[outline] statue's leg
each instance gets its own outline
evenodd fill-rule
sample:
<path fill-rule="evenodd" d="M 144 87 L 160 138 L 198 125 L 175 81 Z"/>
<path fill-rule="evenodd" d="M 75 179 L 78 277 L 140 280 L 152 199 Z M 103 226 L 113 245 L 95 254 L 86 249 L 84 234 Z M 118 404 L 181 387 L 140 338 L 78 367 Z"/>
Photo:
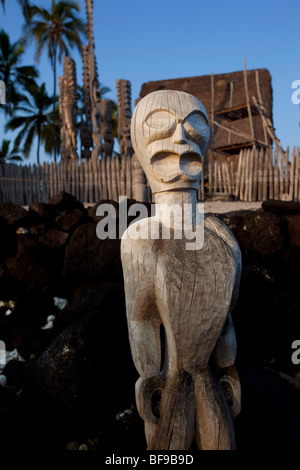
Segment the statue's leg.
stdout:
<path fill-rule="evenodd" d="M 142 389 L 141 384 L 138 385 L 139 395 L 143 394 L 143 403 L 147 403 L 148 419 L 145 416 L 145 433 L 149 450 L 185 450 L 190 448 L 195 436 L 195 402 L 193 382 L 191 376 L 182 370 L 170 373 L 165 379 L 153 379 Z M 150 408 L 152 412 L 151 420 L 149 414 Z"/>
<path fill-rule="evenodd" d="M 204 450 L 231 450 L 235 449 L 235 440 L 232 420 L 228 406 L 219 384 L 214 381 L 212 375 L 208 371 L 202 371 L 194 377 L 194 381 L 196 405 L 196 443 L 199 449 Z"/>

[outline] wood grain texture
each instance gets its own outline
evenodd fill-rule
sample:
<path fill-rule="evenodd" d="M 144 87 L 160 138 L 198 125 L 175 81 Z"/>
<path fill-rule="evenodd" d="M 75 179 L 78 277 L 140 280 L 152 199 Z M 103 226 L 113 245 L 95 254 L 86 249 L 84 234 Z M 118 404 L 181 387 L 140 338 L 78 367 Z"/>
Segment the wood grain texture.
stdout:
<path fill-rule="evenodd" d="M 196 218 L 198 168 L 205 142 L 199 146 L 192 136 L 198 135 L 209 141 L 208 124 L 203 125 L 203 106 L 184 92 L 154 92 L 139 103 L 132 117 L 132 136 L 135 153 L 142 165 L 150 183 L 158 210 L 155 216 L 138 221 L 128 227 L 121 241 L 121 255 L 124 277 L 129 338 L 133 360 L 140 377 L 136 384 L 136 402 L 138 410 L 145 423 L 145 432 L 148 450 L 187 450 L 195 443 L 199 449 L 235 449 L 235 442 L 232 419 L 240 410 L 240 387 L 234 364 L 236 352 L 236 339 L 231 316 L 231 312 L 237 298 L 241 269 L 241 255 L 237 242 L 229 229 L 216 217 Z M 178 214 L 169 220 L 169 237 L 161 237 L 166 225 L 164 217 L 170 206 L 185 209 L 187 203 L 191 209 L 191 227 L 185 229 L 182 237 L 178 239 L 175 224 L 178 220 Z M 188 250 L 186 244 L 203 221 L 204 241 L 200 249 Z M 195 131 L 184 130 L 183 123 L 190 119 Z M 160 236 L 153 237 L 154 232 Z"/>

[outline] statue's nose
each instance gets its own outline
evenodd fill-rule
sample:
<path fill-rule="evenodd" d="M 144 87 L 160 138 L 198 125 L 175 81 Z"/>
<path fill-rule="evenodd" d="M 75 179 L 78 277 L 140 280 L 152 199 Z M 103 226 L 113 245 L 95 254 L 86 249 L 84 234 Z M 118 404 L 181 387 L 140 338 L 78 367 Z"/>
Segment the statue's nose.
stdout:
<path fill-rule="evenodd" d="M 184 128 L 182 124 L 183 123 L 178 123 L 174 134 L 173 136 L 173 140 L 175 144 L 185 144 L 187 141 Z"/>

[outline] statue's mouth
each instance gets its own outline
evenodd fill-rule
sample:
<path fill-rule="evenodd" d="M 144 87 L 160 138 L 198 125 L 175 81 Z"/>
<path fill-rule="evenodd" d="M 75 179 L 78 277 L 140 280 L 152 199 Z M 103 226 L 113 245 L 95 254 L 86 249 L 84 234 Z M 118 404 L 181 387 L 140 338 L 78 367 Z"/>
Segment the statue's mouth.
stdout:
<path fill-rule="evenodd" d="M 181 179 L 188 181 L 195 181 L 199 178 L 202 168 L 202 161 L 201 157 L 198 153 L 189 151 L 182 154 L 175 153 L 167 150 L 163 150 L 154 154 L 151 160 L 151 165 L 154 171 L 160 178 L 163 182 L 172 182 Z"/>

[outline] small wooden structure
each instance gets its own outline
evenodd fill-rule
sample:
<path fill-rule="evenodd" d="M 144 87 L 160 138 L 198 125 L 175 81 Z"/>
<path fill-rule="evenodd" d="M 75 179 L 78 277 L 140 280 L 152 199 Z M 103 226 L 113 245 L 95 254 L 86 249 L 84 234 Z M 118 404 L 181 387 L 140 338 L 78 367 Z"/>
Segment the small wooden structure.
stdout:
<path fill-rule="evenodd" d="M 265 69 L 247 70 L 244 59 L 244 70 L 232 73 L 211 75 L 174 79 L 163 80 L 144 83 L 141 88 L 140 94 L 141 98 L 153 91 L 168 89 L 185 91 L 192 94 L 202 101 L 209 114 L 211 130 L 211 138 L 208 147 L 204 170 L 205 176 L 208 177 L 208 164 L 212 161 L 220 162 L 225 160 L 232 163 L 237 167 L 239 154 L 242 149 L 249 149 L 255 146 L 260 148 L 269 149 L 274 140 L 280 146 L 279 141 L 276 137 L 272 122 L 272 90 L 270 73 Z"/>

